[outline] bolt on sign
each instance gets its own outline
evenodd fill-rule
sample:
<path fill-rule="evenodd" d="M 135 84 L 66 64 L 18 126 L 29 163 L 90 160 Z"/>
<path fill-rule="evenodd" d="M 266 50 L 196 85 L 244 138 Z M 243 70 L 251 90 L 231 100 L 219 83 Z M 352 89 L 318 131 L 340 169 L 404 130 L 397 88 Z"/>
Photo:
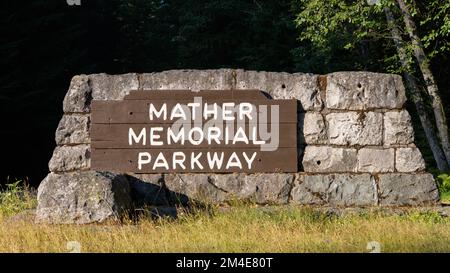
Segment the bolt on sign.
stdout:
<path fill-rule="evenodd" d="M 92 170 L 143 173 L 223 173 L 244 172 L 248 173 L 265 172 L 297 172 L 297 101 L 293 99 L 287 100 L 272 100 L 259 90 L 229 90 L 192 92 L 188 90 L 147 90 L 145 91 L 132 91 L 121 101 L 107 101 L 93 100 L 92 105 L 91 144 L 91 166 Z"/>

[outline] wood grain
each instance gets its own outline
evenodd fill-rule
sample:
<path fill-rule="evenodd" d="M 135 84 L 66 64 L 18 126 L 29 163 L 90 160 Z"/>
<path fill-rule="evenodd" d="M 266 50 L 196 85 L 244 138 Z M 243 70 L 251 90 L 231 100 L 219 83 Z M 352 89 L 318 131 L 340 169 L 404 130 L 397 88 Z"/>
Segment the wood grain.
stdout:
<path fill-rule="evenodd" d="M 157 173 L 186 172 L 205 173 L 216 172 L 221 173 L 244 172 L 296 172 L 298 164 L 297 137 L 297 108 L 298 102 L 294 100 L 271 100 L 266 93 L 258 90 L 214 90 L 194 92 L 187 90 L 141 90 L 132 92 L 120 101 L 106 101 L 94 100 L 91 104 L 91 123 L 90 127 L 91 145 L 91 169 L 101 171 L 109 171 L 143 173 Z M 239 142 L 226 144 L 222 138 L 219 144 L 214 141 L 210 143 L 205 139 L 201 144 L 190 143 L 187 139 L 184 145 L 180 143 L 167 143 L 168 128 L 173 129 L 175 120 L 156 118 L 150 121 L 149 114 L 150 103 L 158 109 L 165 103 L 167 107 L 167 113 L 170 117 L 170 111 L 175 105 L 193 102 L 195 97 L 202 97 L 202 103 L 221 105 L 226 102 L 233 102 L 237 104 L 242 102 L 250 103 L 258 108 L 256 121 L 261 118 L 262 114 L 260 106 L 264 105 L 268 107 L 267 120 L 257 122 L 257 140 L 261 140 L 258 126 L 264 126 L 263 131 L 268 131 L 270 137 L 274 128 L 278 128 L 279 137 L 276 145 L 272 150 L 262 149 L 261 144 Z M 247 118 L 243 121 L 232 121 L 233 127 L 232 133 L 236 132 L 238 127 L 243 128 L 246 136 L 252 139 L 255 123 Z M 187 130 L 193 127 L 201 127 L 207 132 L 203 126 L 213 118 L 201 116 L 201 121 L 185 120 L 176 122 Z M 137 136 L 144 128 L 146 136 L 146 144 L 135 142 L 129 143 L 129 133 L 130 127 Z M 157 141 L 164 141 L 162 146 L 150 145 L 150 128 L 160 127 L 163 131 L 156 133 L 160 137 Z M 214 166 L 210 168 L 207 154 L 223 155 L 224 159 L 221 167 Z M 153 164 L 160 153 L 169 163 L 169 169 L 161 168 L 153 169 Z M 226 164 L 231 156 L 235 155 L 242 164 L 242 168 L 234 166 L 227 168 Z M 172 165 L 175 153 L 178 160 L 181 152 L 186 158 L 186 165 L 184 169 L 178 164 Z M 138 160 L 140 152 L 150 156 L 151 160 L 140 169 Z M 278 106 L 279 119 L 271 120 L 271 106 Z M 203 168 L 195 164 L 191 166 L 190 162 L 191 156 L 200 156 L 199 161 Z M 255 158 L 250 167 L 245 159 L 244 155 L 251 157 L 255 152 Z M 214 126 L 227 125 L 221 121 Z"/>

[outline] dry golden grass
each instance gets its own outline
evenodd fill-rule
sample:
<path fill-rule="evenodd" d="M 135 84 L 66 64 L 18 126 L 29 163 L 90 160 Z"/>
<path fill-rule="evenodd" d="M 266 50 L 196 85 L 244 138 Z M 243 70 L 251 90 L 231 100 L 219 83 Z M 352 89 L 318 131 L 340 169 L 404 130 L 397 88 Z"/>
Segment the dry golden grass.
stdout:
<path fill-rule="evenodd" d="M 70 240 L 80 242 L 81 252 L 367 252 L 367 243 L 374 240 L 380 243 L 382 252 L 450 252 L 450 220 L 434 213 L 411 210 L 403 215 L 389 215 L 379 212 L 368 212 L 352 214 L 337 217 L 316 209 L 285 206 L 281 207 L 260 207 L 249 205 L 239 205 L 226 210 L 215 208 L 207 213 L 203 211 L 179 215 L 178 220 L 162 219 L 158 220 L 142 219 L 136 223 L 131 223 L 76 226 L 66 225 L 34 225 L 30 219 L 12 221 L 7 216 L 0 220 L 0 252 L 68 252 L 67 244 Z"/>
<path fill-rule="evenodd" d="M 372 241 L 379 242 L 382 252 L 450 252 L 450 218 L 441 216 L 435 212 L 426 212 L 416 209 L 407 210 L 401 215 L 379 210 L 367 210 L 355 211 L 338 216 L 328 211 L 315 208 L 287 206 L 265 207 L 239 203 L 227 208 L 213 207 L 207 210 L 198 209 L 188 213 L 180 210 L 177 219 L 160 218 L 156 220 L 144 217 L 137 221 L 127 221 L 119 223 L 84 225 L 52 225 L 34 224 L 32 215 L 25 213 L 36 206 L 36 198 L 16 183 L 8 186 L 7 190 L 0 193 L 0 252 L 68 252 L 68 242 L 77 241 L 81 247 L 81 252 L 368 252 L 367 244 Z"/>

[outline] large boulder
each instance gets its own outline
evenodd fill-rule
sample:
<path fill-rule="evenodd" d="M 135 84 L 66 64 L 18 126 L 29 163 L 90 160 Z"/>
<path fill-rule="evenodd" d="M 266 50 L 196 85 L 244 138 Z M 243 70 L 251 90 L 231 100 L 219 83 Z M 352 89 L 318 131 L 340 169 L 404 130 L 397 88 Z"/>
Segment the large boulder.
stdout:
<path fill-rule="evenodd" d="M 89 171 L 85 172 L 76 172 L 60 174 L 50 173 L 42 182 L 38 190 L 38 206 L 36 212 L 36 222 L 64 224 L 69 223 L 83 224 L 118 219 L 125 215 L 131 207 L 130 188 L 127 180 L 124 176 L 107 172 L 100 172 Z"/>

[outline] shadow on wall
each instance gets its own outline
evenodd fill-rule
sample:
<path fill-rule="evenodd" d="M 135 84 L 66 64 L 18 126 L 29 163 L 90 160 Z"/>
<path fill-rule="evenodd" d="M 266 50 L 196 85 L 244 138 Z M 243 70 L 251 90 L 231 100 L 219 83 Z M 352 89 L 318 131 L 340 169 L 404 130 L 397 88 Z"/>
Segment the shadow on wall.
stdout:
<path fill-rule="evenodd" d="M 305 111 L 299 100 L 297 100 L 297 155 L 298 171 L 303 173 L 304 169 L 302 164 L 304 152 L 306 144 L 305 145 L 304 124 L 305 114 L 304 116 Z"/>
<path fill-rule="evenodd" d="M 131 217 L 137 219 L 142 216 L 146 217 L 150 217 L 154 219 L 159 218 L 178 218 L 180 210 L 178 208 L 182 207 L 184 212 L 188 212 L 195 210 L 208 211 L 209 206 L 204 202 L 190 198 L 185 194 L 169 190 L 165 185 L 162 174 L 154 183 L 148 183 L 149 179 L 142 180 L 144 179 L 131 175 L 127 175 L 130 186 L 134 210 Z"/>

